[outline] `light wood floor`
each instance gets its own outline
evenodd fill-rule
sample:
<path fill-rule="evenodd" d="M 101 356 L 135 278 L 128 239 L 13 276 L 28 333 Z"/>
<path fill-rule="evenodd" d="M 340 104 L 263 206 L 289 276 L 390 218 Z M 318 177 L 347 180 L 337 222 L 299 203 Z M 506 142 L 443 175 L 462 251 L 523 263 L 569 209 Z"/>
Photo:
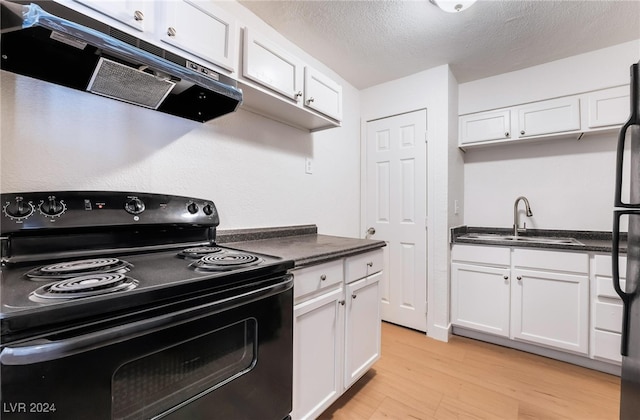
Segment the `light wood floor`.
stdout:
<path fill-rule="evenodd" d="M 320 419 L 546 419 L 614 420 L 618 418 L 620 382 L 618 377 L 519 351 L 455 336 L 447 344 L 428 338 L 422 333 L 383 322 L 382 329 L 382 356 L 370 371 L 323 414 Z"/>

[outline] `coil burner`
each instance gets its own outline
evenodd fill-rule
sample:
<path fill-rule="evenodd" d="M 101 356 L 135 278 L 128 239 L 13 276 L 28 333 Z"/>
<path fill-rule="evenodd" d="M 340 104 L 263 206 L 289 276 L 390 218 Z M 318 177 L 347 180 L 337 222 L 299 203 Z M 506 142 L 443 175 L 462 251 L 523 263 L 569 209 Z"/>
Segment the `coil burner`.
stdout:
<path fill-rule="evenodd" d="M 198 259 L 206 255 L 211 254 L 222 252 L 222 248 L 211 246 L 201 246 L 199 247 L 194 247 L 185 249 L 179 252 L 178 255 L 179 257 L 189 259 Z"/>
<path fill-rule="evenodd" d="M 95 274 L 117 273 L 122 274 L 127 272 L 131 269 L 132 265 L 125 261 L 114 258 L 93 258 L 89 259 L 62 262 L 40 267 L 29 271 L 25 275 L 32 280 L 37 281 L 47 281 L 67 279 Z"/>
<path fill-rule="evenodd" d="M 67 279 L 42 286 L 31 293 L 29 299 L 35 302 L 44 303 L 49 303 L 53 300 L 64 300 L 88 297 L 129 290 L 134 288 L 139 284 L 136 280 L 119 273 L 99 273 L 94 275 L 88 275 Z"/>
<path fill-rule="evenodd" d="M 208 271 L 227 271 L 251 266 L 261 263 L 262 259 L 256 256 L 250 254 L 234 253 L 223 253 L 219 254 L 208 254 L 189 265 L 197 270 Z"/>

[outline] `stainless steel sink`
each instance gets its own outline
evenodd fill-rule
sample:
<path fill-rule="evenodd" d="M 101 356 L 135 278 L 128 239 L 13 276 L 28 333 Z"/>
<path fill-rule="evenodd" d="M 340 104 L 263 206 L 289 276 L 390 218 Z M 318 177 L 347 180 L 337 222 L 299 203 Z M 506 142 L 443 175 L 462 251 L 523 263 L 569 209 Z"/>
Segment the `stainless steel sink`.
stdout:
<path fill-rule="evenodd" d="M 521 236 L 478 233 L 468 233 L 470 234 L 461 235 L 460 238 L 487 241 L 503 241 L 517 243 L 535 243 L 552 244 L 575 245 L 585 245 L 573 238 L 563 237 L 552 237 L 530 236 Z"/>

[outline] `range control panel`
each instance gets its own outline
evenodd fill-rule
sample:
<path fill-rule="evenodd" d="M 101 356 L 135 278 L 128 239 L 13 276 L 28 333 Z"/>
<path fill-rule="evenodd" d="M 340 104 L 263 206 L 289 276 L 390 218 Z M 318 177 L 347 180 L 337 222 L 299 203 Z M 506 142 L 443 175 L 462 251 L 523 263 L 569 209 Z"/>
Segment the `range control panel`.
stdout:
<path fill-rule="evenodd" d="M 160 224 L 183 224 L 209 226 L 215 227 L 219 225 L 219 218 L 217 210 L 213 202 L 209 200 L 179 196 L 143 193 L 100 191 L 59 191 L 55 192 L 33 192 L 0 194 L 0 203 L 2 209 L 0 229 L 3 234 L 30 229 L 71 228 L 132 225 L 139 224 L 147 225 Z"/>

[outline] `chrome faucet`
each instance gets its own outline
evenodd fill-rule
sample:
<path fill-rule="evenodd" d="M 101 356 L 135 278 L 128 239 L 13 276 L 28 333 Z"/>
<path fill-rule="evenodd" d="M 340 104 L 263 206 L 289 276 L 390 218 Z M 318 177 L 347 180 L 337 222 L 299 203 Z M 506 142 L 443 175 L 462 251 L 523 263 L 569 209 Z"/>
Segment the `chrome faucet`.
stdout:
<path fill-rule="evenodd" d="M 514 206 L 514 217 L 513 232 L 514 236 L 518 236 L 518 234 L 526 231 L 526 222 L 524 222 L 522 228 L 519 227 L 519 220 L 518 205 L 521 200 L 525 203 L 526 216 L 530 217 L 533 216 L 531 211 L 529 202 L 527 198 L 523 196 L 519 196 L 515 201 Z"/>

